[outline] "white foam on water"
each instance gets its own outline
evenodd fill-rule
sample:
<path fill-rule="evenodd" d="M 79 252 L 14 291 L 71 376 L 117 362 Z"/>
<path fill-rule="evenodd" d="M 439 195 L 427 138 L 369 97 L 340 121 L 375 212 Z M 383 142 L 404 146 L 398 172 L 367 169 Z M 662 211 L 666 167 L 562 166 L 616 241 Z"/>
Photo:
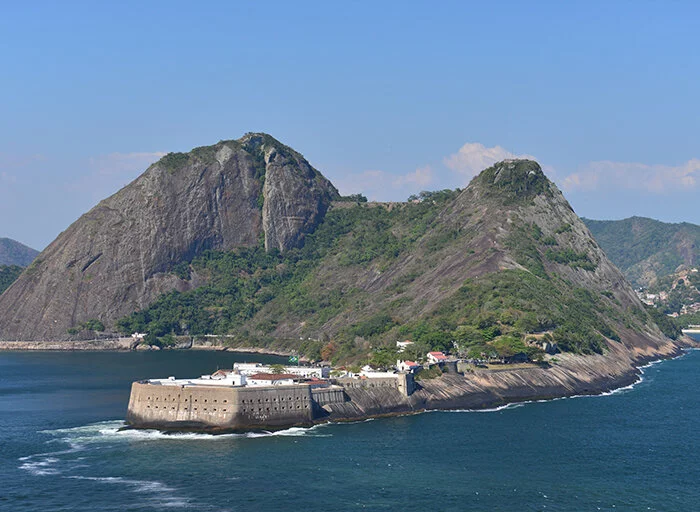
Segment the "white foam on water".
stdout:
<path fill-rule="evenodd" d="M 26 471 L 35 476 L 57 475 L 61 472 L 54 466 L 59 462 L 59 459 L 54 457 L 44 457 L 37 460 L 22 458 L 26 461 L 19 466 L 19 468 Z"/>
<path fill-rule="evenodd" d="M 126 423 L 120 420 L 114 420 L 65 429 L 46 430 L 41 432 L 56 438 L 52 441 L 58 441 L 66 443 L 72 448 L 64 453 L 84 450 L 88 446 L 93 446 L 98 444 L 118 442 L 157 441 L 206 441 L 218 441 L 234 439 L 251 439 L 273 437 L 330 437 L 332 433 L 324 433 L 320 431 L 325 425 L 321 424 L 310 427 L 293 427 L 286 429 L 271 431 L 218 434 L 191 432 L 166 432 L 158 430 L 125 429 Z"/>
<path fill-rule="evenodd" d="M 67 478 L 82 480 L 93 481 L 110 485 L 122 485 L 128 487 L 133 493 L 148 495 L 147 500 L 149 504 L 165 508 L 181 508 L 191 505 L 191 499 L 177 495 L 177 490 L 159 481 L 143 480 L 137 480 L 120 477 L 101 477 L 79 476 L 68 476 Z"/>

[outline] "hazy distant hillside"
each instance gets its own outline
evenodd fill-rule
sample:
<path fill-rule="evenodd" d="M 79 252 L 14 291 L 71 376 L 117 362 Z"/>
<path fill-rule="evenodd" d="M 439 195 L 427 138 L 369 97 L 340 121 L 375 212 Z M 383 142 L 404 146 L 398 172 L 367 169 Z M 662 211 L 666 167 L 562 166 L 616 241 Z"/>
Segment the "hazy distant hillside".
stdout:
<path fill-rule="evenodd" d="M 15 265 L 25 267 L 31 263 L 39 253 L 39 252 L 21 243 L 8 238 L 0 238 L 0 265 Z"/>
<path fill-rule="evenodd" d="M 688 223 L 673 224 L 642 217 L 633 217 L 617 221 L 603 221 L 582 219 L 586 224 L 607 255 L 623 272 L 634 286 L 648 286 L 654 283 L 658 278 L 673 274 L 680 265 L 695 266 L 700 259 L 700 226 Z"/>

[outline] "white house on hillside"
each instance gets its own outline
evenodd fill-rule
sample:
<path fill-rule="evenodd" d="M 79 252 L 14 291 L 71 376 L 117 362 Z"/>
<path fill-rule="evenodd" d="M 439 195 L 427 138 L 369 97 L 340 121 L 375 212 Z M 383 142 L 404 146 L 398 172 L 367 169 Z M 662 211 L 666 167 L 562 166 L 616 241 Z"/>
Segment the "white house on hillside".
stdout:
<path fill-rule="evenodd" d="M 397 366 L 398 371 L 403 372 L 412 372 L 417 369 L 421 367 L 421 365 L 415 362 L 407 360 L 403 361 L 397 359 Z"/>
<path fill-rule="evenodd" d="M 443 363 L 447 361 L 447 357 L 443 352 L 435 351 L 433 352 L 429 352 L 427 355 L 427 361 L 432 364 L 434 364 Z"/>

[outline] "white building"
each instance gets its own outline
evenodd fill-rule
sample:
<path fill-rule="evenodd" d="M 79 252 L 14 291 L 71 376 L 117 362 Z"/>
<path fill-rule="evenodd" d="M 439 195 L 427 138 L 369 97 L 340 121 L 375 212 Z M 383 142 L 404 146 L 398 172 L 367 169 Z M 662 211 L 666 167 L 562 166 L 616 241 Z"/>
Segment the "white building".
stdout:
<path fill-rule="evenodd" d="M 212 375 L 203 375 L 198 378 L 190 379 L 177 379 L 173 376 L 163 379 L 150 379 L 149 383 L 172 386 L 179 386 L 183 387 L 188 386 L 246 386 L 246 376 L 230 370 L 220 370 Z"/>
<path fill-rule="evenodd" d="M 406 351 L 404 350 L 414 344 L 414 342 L 407 340 L 405 341 L 396 341 L 397 351 L 400 353 Z"/>
<path fill-rule="evenodd" d="M 403 372 L 411 372 L 417 369 L 421 368 L 421 365 L 415 362 L 407 360 L 403 361 L 397 359 L 397 366 L 398 371 Z"/>
<path fill-rule="evenodd" d="M 317 378 L 321 379 L 330 377 L 330 368 L 328 367 L 285 366 L 284 371 L 285 373 L 306 378 Z M 265 373 L 269 374 L 273 373 L 271 366 L 258 363 L 234 363 L 233 368 L 236 371 L 248 376 L 256 374 Z"/>
<path fill-rule="evenodd" d="M 435 351 L 433 352 L 429 352 L 427 355 L 427 361 L 432 364 L 434 364 L 443 363 L 447 361 L 447 357 L 443 352 Z"/>
<path fill-rule="evenodd" d="M 261 373 L 257 374 L 251 375 L 246 378 L 247 386 L 253 387 L 260 386 L 278 386 L 293 385 L 299 378 L 298 376 L 291 374 L 278 374 Z"/>

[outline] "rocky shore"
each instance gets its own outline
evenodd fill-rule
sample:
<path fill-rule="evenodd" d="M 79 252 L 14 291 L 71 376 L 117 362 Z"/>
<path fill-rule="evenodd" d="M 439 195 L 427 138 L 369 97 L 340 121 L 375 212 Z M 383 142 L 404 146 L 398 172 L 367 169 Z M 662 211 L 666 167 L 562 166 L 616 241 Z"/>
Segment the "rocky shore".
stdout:
<path fill-rule="evenodd" d="M 438 378 L 418 381 L 417 389 L 408 397 L 394 389 L 363 387 L 345 389 L 348 401 L 325 405 L 323 415 L 314 422 L 319 423 L 331 421 L 354 421 L 376 417 L 416 413 L 433 410 L 482 409 L 497 407 L 516 402 L 551 399 L 579 395 L 596 395 L 633 384 L 640 379 L 640 367 L 652 361 L 677 357 L 687 348 L 700 348 L 700 343 L 686 336 L 681 339 L 643 348 L 632 348 L 619 344 L 611 344 L 605 354 L 584 356 L 569 354 L 557 354 L 548 367 L 515 368 L 504 371 L 479 369 L 461 374 L 448 372 Z M 0 350 L 69 350 L 122 351 L 135 350 L 133 341 L 126 338 L 119 339 L 67 342 L 0 342 Z M 284 355 L 288 353 L 252 347 L 232 349 L 208 342 L 191 344 L 189 349 L 217 350 Z"/>
<path fill-rule="evenodd" d="M 698 342 L 686 337 L 679 341 L 644 350 L 635 349 L 631 351 L 621 345 L 613 345 L 605 355 L 580 356 L 569 354 L 558 354 L 550 367 L 512 369 L 508 371 L 477 370 L 465 374 L 447 373 L 439 378 L 419 382 L 419 388 L 407 398 L 389 390 L 357 389 L 347 389 L 348 402 L 326 406 L 328 416 L 322 421 L 352 421 L 372 417 L 414 413 L 432 410 L 487 409 L 517 402 L 550 399 L 581 395 L 597 395 L 633 384 L 639 380 L 641 372 L 639 368 L 653 361 L 681 356 L 684 348 L 699 348 Z"/>

